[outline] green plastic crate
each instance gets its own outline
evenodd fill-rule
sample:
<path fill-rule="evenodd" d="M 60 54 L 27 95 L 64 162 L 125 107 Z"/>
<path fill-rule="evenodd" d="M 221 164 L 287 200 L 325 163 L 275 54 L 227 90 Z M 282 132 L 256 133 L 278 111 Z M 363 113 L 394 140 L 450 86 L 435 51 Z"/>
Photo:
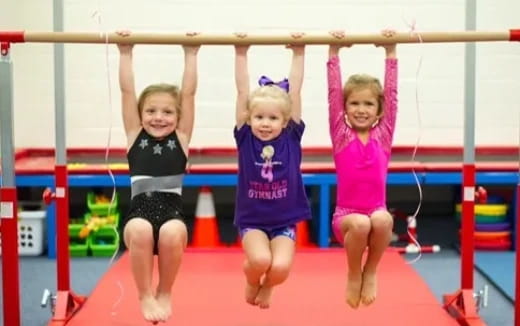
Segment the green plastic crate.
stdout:
<path fill-rule="evenodd" d="M 102 257 L 108 257 L 112 256 L 117 249 L 118 245 L 118 238 L 117 231 L 112 227 L 102 227 L 96 232 L 92 233 L 88 239 L 88 245 L 91 251 L 93 256 Z"/>
<path fill-rule="evenodd" d="M 79 237 L 79 233 L 83 226 L 82 224 L 69 224 L 69 251 L 71 256 L 76 257 L 84 257 L 88 255 L 88 238 L 83 239 Z"/>
<path fill-rule="evenodd" d="M 111 215 L 114 219 L 114 224 L 117 228 L 119 225 L 120 215 L 121 214 L 117 211 L 114 212 L 113 211 Z M 88 223 L 93 215 L 94 214 L 88 213 L 87 212 L 84 216 L 84 221 L 82 221 L 86 224 L 88 224 Z M 95 215 L 99 218 L 104 219 L 109 217 L 106 216 L 101 216 Z M 105 224 L 106 225 L 100 226 L 102 227 L 106 226 L 111 227 L 113 226 L 109 225 Z"/>
<path fill-rule="evenodd" d="M 109 210 L 110 210 L 110 214 L 112 214 L 117 211 L 118 203 L 118 195 L 116 192 L 115 196 L 114 201 L 112 204 L 111 202 L 105 203 L 96 203 L 95 198 L 95 193 L 91 192 L 87 192 L 87 205 L 91 214 L 93 215 L 102 216 L 106 216 L 109 214 Z"/>

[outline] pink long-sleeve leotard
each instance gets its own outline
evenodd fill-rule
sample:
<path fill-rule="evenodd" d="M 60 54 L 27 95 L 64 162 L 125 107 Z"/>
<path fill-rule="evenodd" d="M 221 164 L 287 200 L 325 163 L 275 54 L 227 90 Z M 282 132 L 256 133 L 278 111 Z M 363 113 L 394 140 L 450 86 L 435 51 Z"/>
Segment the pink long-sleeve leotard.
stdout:
<path fill-rule="evenodd" d="M 337 177 L 337 187 L 336 214 L 345 215 L 352 213 L 369 215 L 376 210 L 386 208 L 386 180 L 396 119 L 397 107 L 397 58 L 387 58 L 385 62 L 384 101 L 384 114 L 378 123 L 370 132 L 368 143 L 363 144 L 357 136 L 356 131 L 349 127 L 345 121 L 344 102 L 339 59 L 336 55 L 330 59 L 327 64 L 330 136 L 332 141 Z"/>

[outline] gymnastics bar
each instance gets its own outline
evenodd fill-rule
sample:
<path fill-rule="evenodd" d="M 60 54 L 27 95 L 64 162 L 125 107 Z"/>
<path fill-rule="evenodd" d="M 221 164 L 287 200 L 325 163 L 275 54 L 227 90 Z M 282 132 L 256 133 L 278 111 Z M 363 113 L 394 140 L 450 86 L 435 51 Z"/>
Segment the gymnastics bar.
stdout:
<path fill-rule="evenodd" d="M 344 38 L 338 39 L 327 33 L 317 34 L 305 34 L 297 38 L 292 37 L 289 33 L 285 34 L 248 34 L 244 37 L 240 37 L 232 33 L 226 34 L 208 34 L 202 33 L 192 36 L 181 33 L 133 33 L 128 36 L 121 36 L 116 33 L 72 32 L 39 32 L 17 31 L 0 31 L 0 42 L 13 43 L 31 42 L 36 43 L 115 43 L 148 44 L 172 44 L 195 45 L 249 45 L 305 44 L 309 45 L 348 44 L 380 44 L 403 43 L 432 43 L 510 41 L 520 41 L 520 28 L 502 31 L 422 32 L 398 33 L 388 38 L 380 34 L 346 34 Z"/>
<path fill-rule="evenodd" d="M 135 33 L 126 37 L 122 37 L 114 33 L 77 33 L 55 32 L 41 33 L 17 31 L 0 32 L 0 46 L 2 55 L 7 56 L 10 44 L 27 42 L 52 43 L 125 43 L 160 44 L 181 44 L 194 45 L 203 44 L 214 45 L 237 44 L 257 44 L 261 45 L 292 44 L 369 44 L 373 43 L 380 44 L 403 43 L 466 42 L 497 41 L 520 41 L 520 29 L 516 29 L 505 32 L 477 32 L 433 33 L 429 32 L 421 33 L 400 33 L 388 38 L 378 34 L 370 35 L 348 35 L 340 40 L 328 34 L 318 35 L 305 35 L 299 38 L 294 38 L 289 35 L 282 36 L 278 35 L 252 35 L 242 38 L 232 34 L 222 36 L 205 34 L 190 36 L 182 34 L 153 34 Z M 64 300 L 59 300 L 65 305 L 57 305 L 60 315 L 65 317 L 65 320 L 51 321 L 51 325 L 61 325 L 70 315 L 70 302 L 81 305 L 81 302 L 74 302 L 75 298 L 68 297 Z M 8 241 L 5 237 L 5 242 L 9 244 L 9 250 L 5 250 L 5 259 L 8 251 L 16 258 L 18 253 L 16 251 L 16 232 L 6 232 L 15 236 Z M 10 307 L 18 306 L 11 315 L 13 322 L 8 322 L 9 325 L 19 325 L 19 303 L 11 302 Z M 2 203 L 2 208 L 7 204 L 11 207 L 16 206 L 16 196 L 6 196 L 6 201 Z M 2 217 L 17 221 L 15 215 L 6 213 L 2 210 Z M 8 167 L 6 171 L 13 171 L 13 162 L 1 162 Z M 470 301 L 468 297 L 463 296 L 463 300 Z M 18 293 L 18 286 L 14 292 Z M 2 231 L 6 233 L 5 227 Z M 13 283 L 18 285 L 19 281 Z"/>

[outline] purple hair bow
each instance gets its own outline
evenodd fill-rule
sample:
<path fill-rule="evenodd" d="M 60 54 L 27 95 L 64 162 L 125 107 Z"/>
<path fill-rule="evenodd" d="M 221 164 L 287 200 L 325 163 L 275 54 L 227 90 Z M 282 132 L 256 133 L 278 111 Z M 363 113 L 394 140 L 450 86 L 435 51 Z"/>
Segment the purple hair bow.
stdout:
<path fill-rule="evenodd" d="M 283 79 L 282 81 L 276 82 L 273 81 L 269 78 L 265 76 L 261 76 L 258 82 L 260 86 L 265 86 L 274 85 L 279 87 L 283 89 L 287 92 L 289 92 L 289 82 L 287 78 Z"/>

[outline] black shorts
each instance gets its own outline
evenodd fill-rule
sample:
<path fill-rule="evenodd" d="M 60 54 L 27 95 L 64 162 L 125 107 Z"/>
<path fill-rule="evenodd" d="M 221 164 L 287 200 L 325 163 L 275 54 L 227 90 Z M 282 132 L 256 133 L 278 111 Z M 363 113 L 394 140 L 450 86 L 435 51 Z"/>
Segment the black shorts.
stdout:
<path fill-rule="evenodd" d="M 175 193 L 165 192 L 147 192 L 136 195 L 131 199 L 130 208 L 126 217 L 123 221 L 122 226 L 123 231 L 129 220 L 133 218 L 142 218 L 148 221 L 152 225 L 154 240 L 154 254 L 158 254 L 158 242 L 160 229 L 163 224 L 170 220 L 176 219 L 184 221 L 184 214 L 182 208 L 182 200 L 181 196 Z"/>

